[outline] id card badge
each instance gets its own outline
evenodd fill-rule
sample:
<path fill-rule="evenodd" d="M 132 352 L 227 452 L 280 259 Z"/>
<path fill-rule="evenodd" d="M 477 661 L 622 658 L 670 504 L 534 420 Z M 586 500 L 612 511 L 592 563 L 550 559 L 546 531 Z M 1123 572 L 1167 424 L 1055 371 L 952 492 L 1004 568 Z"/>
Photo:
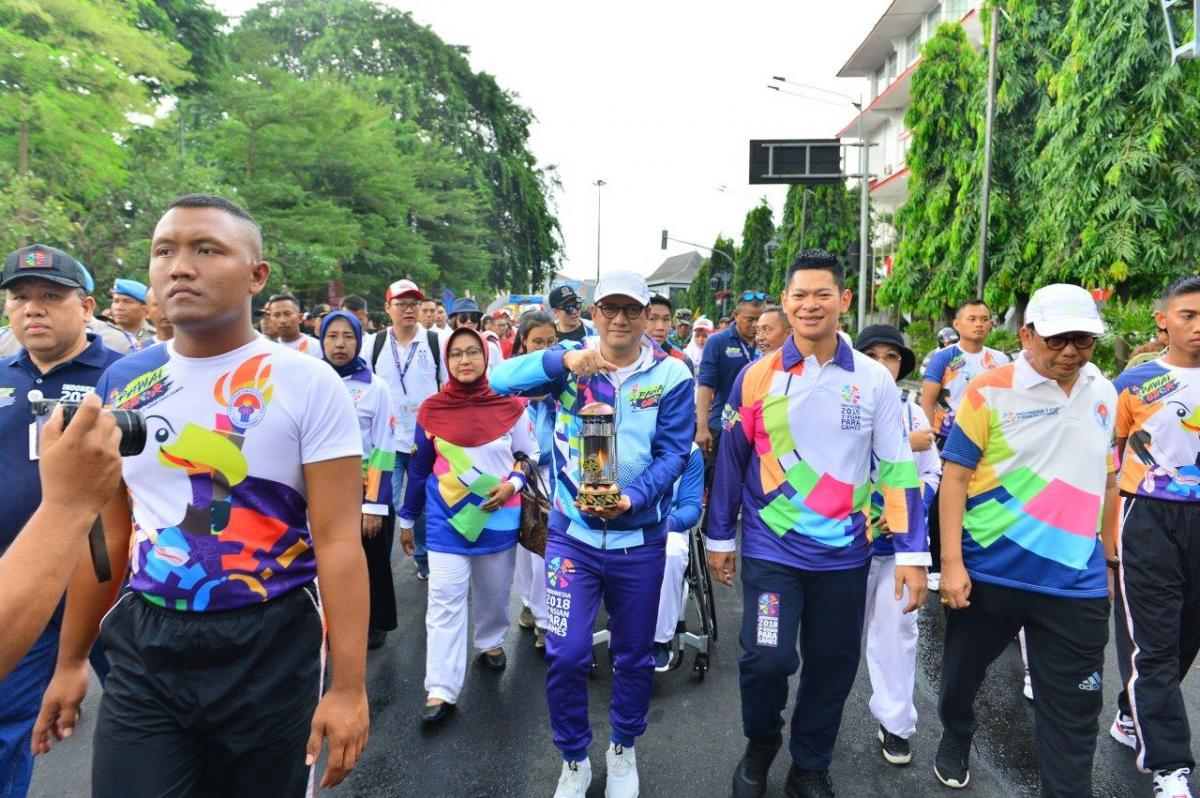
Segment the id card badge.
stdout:
<path fill-rule="evenodd" d="M 416 419 L 418 410 L 418 406 L 413 404 L 406 404 L 401 409 L 400 418 L 397 420 L 405 440 L 412 440 L 415 435 Z"/>

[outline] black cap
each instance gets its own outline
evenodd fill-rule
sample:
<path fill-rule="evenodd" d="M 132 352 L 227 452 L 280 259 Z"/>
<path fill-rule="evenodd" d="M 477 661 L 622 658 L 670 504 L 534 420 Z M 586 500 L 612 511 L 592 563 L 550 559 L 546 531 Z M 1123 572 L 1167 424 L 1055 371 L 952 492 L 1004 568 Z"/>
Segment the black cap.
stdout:
<path fill-rule="evenodd" d="M 26 278 L 38 278 L 70 287 L 88 289 L 89 281 L 81 264 L 73 257 L 59 249 L 39 244 L 34 244 L 12 252 L 6 259 L 0 281 L 0 288 L 7 287 L 15 281 Z"/>
<path fill-rule="evenodd" d="M 563 285 L 551 290 L 549 296 L 549 304 L 552 309 L 559 309 L 565 306 L 573 304 L 582 304 L 581 299 L 571 286 Z"/>
<path fill-rule="evenodd" d="M 884 344 L 895 347 L 901 353 L 901 365 L 897 379 L 902 379 L 912 372 L 916 364 L 915 354 L 906 344 L 899 330 L 890 325 L 870 325 L 860 332 L 854 344 L 856 350 L 865 353 L 867 349 L 876 344 Z"/>

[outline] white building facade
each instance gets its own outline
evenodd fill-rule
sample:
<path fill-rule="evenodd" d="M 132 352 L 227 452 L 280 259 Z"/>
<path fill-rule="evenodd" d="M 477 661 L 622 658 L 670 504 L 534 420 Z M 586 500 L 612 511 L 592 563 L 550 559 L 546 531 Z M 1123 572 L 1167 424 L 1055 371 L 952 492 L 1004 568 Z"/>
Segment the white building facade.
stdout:
<path fill-rule="evenodd" d="M 904 126 L 903 118 L 911 102 L 911 83 L 913 75 L 920 65 L 920 49 L 942 22 L 957 22 L 962 24 L 969 40 L 978 46 L 982 45 L 982 25 L 978 15 L 979 0 L 894 0 L 864 40 L 837 74 L 844 78 L 865 78 L 868 82 L 867 104 L 861 115 L 865 135 L 869 143 L 869 172 L 871 176 L 871 200 L 877 213 L 893 214 L 908 197 L 908 174 L 905 159 L 911 134 Z M 858 138 L 860 118 L 856 115 L 837 135 L 841 137 Z"/>

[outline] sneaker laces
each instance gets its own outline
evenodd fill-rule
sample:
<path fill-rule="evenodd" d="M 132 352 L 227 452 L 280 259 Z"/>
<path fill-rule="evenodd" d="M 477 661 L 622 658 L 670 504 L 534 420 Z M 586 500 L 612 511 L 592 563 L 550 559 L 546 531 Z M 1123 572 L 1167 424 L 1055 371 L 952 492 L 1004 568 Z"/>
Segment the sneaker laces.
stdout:
<path fill-rule="evenodd" d="M 560 777 L 560 785 L 570 788 L 577 791 L 581 791 L 586 788 L 584 774 L 582 770 L 579 766 L 579 762 L 566 762 L 566 767 Z"/>
<path fill-rule="evenodd" d="M 634 765 L 632 756 L 626 756 L 624 747 L 620 745 L 615 745 L 613 753 L 615 753 L 610 767 L 616 777 L 623 778 L 629 775 Z"/>

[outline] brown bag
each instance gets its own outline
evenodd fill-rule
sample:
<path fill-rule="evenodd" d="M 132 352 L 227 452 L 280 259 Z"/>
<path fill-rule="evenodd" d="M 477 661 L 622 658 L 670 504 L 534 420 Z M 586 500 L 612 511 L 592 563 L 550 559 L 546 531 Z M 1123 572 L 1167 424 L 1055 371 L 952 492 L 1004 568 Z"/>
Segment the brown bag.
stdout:
<path fill-rule="evenodd" d="M 521 517 L 518 541 L 525 549 L 540 556 L 544 556 L 548 537 L 548 522 L 551 504 L 547 495 L 547 487 L 543 483 L 539 469 L 524 453 L 517 453 L 516 458 L 517 463 L 525 475 L 527 485 L 521 496 Z"/>

